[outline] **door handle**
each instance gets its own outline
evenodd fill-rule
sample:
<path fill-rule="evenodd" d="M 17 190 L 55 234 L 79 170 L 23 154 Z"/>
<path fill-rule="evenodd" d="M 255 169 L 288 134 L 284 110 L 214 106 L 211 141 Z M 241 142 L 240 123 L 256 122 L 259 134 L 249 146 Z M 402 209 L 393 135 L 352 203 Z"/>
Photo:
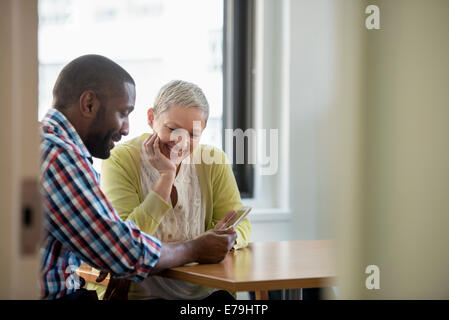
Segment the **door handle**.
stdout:
<path fill-rule="evenodd" d="M 21 253 L 24 255 L 31 255 L 37 252 L 41 241 L 42 221 L 42 204 L 39 184 L 37 178 L 25 178 L 22 180 L 21 191 L 21 227 L 20 225 L 21 233 Z"/>

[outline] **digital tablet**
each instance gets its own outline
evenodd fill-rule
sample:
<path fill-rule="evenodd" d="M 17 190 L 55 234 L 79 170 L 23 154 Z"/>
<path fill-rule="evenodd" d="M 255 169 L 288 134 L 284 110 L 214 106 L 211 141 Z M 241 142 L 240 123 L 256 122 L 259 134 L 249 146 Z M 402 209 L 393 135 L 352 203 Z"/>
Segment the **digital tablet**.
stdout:
<path fill-rule="evenodd" d="M 231 222 L 227 222 L 229 223 L 224 227 L 225 230 L 230 228 L 232 227 L 236 228 L 245 217 L 249 214 L 252 209 L 252 207 L 247 206 L 243 206 L 236 211 L 239 213 L 239 217 L 235 221 Z"/>

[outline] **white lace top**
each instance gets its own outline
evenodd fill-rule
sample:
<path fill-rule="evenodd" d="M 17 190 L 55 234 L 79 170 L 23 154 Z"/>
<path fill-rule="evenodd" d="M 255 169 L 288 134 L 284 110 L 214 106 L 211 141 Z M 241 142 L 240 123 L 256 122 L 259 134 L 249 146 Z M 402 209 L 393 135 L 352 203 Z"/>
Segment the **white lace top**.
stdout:
<path fill-rule="evenodd" d="M 188 240 L 193 238 L 205 231 L 205 208 L 202 198 L 199 181 L 194 164 L 188 164 L 188 158 L 181 163 L 179 171 L 175 179 L 174 184 L 177 190 L 178 198 L 176 206 L 168 211 L 163 218 L 154 235 L 162 241 L 165 242 Z M 157 276 L 151 276 L 140 283 L 135 283 L 131 288 L 129 295 L 130 299 L 153 299 L 157 298 L 168 299 L 202 299 L 206 297 L 216 290 L 211 288 L 176 280 L 169 279 Z M 140 152 L 141 162 L 141 186 L 144 197 L 148 194 L 152 187 L 159 177 L 159 172 L 150 164 L 147 153 L 143 144 Z"/>

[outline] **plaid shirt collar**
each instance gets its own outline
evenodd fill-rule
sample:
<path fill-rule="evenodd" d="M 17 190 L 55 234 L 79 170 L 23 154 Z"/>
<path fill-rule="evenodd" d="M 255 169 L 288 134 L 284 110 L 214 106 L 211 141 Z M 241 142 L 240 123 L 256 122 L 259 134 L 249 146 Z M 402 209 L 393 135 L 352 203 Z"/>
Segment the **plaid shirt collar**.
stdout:
<path fill-rule="evenodd" d="M 66 149 L 71 149 L 86 158 L 92 163 L 92 157 L 90 153 L 77 132 L 73 126 L 64 115 L 64 114 L 54 108 L 50 108 L 44 117 L 42 121 L 42 127 L 44 134 L 46 138 L 50 135 L 55 143 Z"/>

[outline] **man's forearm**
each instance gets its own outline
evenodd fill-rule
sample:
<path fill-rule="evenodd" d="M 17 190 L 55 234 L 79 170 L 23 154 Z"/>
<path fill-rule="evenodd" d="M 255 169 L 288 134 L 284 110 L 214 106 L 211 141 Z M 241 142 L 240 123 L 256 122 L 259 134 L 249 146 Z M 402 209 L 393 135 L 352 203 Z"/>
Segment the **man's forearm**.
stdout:
<path fill-rule="evenodd" d="M 179 266 L 189 263 L 197 261 L 197 253 L 193 241 L 195 240 L 189 240 L 191 241 L 179 242 L 162 243 L 162 248 L 159 260 L 158 261 L 149 274 L 155 274 L 160 272 L 168 268 Z"/>
<path fill-rule="evenodd" d="M 210 230 L 202 234 L 191 240 L 183 242 L 163 243 L 160 256 L 158 261 L 149 274 L 154 274 L 162 271 L 165 269 L 183 265 L 191 262 L 206 263 L 218 263 L 224 259 L 234 243 L 237 235 L 233 227 L 223 231 L 218 231 Z"/>

